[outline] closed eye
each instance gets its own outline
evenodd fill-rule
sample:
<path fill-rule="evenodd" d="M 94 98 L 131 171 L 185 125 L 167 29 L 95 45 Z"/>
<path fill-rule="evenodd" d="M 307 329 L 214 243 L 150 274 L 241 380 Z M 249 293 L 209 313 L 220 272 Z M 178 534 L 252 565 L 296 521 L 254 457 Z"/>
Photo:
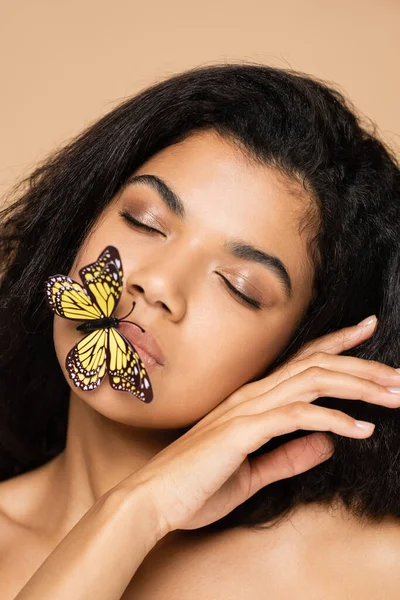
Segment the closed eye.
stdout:
<path fill-rule="evenodd" d="M 232 291 L 235 296 L 240 299 L 241 303 L 250 306 L 254 309 L 261 309 L 261 304 L 257 301 L 244 294 L 232 285 L 225 277 L 220 274 L 218 274 L 224 281 L 228 289 Z M 150 232 L 160 233 L 164 235 L 163 233 L 156 229 L 146 225 L 136 219 L 128 212 L 124 210 L 120 210 L 119 213 L 123 218 L 136 228 L 144 230 Z"/>
<path fill-rule="evenodd" d="M 124 210 L 120 210 L 119 213 L 122 217 L 132 225 L 139 229 L 142 229 L 149 232 L 162 233 L 160 234 L 164 235 L 162 232 L 141 222 L 136 219 L 128 212 Z"/>
<path fill-rule="evenodd" d="M 242 303 L 245 303 L 255 309 L 259 309 L 261 308 L 261 304 L 257 301 L 254 299 L 249 297 L 241 292 L 230 283 L 225 277 L 220 274 L 219 275 L 221 276 L 224 281 L 226 285 L 237 297 L 241 299 Z"/>

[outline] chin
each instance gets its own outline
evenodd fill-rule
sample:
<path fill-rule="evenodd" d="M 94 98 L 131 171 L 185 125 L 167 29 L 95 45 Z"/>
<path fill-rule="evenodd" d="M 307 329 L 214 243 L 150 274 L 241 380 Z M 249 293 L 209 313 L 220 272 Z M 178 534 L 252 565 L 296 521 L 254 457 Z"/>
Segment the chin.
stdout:
<path fill-rule="evenodd" d="M 85 407 L 90 407 L 94 411 L 111 420 L 128 426 L 153 429 L 176 429 L 187 428 L 196 423 L 203 415 L 192 414 L 195 403 L 190 407 L 187 402 L 183 413 L 181 407 L 186 404 L 175 397 L 173 404 L 165 394 L 158 394 L 155 388 L 153 402 L 145 403 L 131 393 L 114 390 L 105 378 L 97 389 L 88 391 L 84 391 L 73 384 L 66 372 L 63 372 L 71 390 L 71 401 L 77 402 Z"/>

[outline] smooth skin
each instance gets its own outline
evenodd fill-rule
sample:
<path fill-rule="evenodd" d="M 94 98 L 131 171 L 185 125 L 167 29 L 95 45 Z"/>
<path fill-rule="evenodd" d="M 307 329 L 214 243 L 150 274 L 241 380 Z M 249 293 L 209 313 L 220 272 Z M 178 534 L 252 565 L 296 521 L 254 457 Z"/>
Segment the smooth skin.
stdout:
<path fill-rule="evenodd" d="M 79 269 L 95 259 L 108 243 L 119 248 L 124 268 L 124 287 L 116 316 L 127 314 L 135 300 L 134 320 L 155 335 L 166 357 L 165 364 L 149 371 L 156 398 L 148 406 L 124 392 L 113 391 L 106 380 L 92 393 L 75 388 L 65 369 L 65 355 L 81 336 L 73 322 L 54 316 L 54 341 L 56 353 L 71 391 L 66 450 L 44 466 L 0 484 L 0 597 L 30 600 L 53 598 L 125 600 L 147 598 L 266 598 L 293 598 L 289 586 L 309 599 L 319 577 L 325 599 L 329 589 L 328 579 L 344 556 L 350 526 L 364 553 L 351 553 L 359 568 L 335 578 L 344 593 L 353 588 L 365 599 L 373 589 L 368 578 L 377 574 L 377 561 L 369 560 L 376 545 L 364 537 L 375 529 L 371 524 L 365 529 L 341 507 L 298 509 L 289 521 L 259 533 L 247 528 L 206 535 L 196 529 L 221 517 L 266 484 L 311 468 L 330 456 L 331 447 L 324 430 L 355 438 L 372 435 L 346 414 L 310 404 L 321 395 L 360 400 L 398 408 L 400 397 L 385 387 L 400 387 L 400 377 L 391 366 L 337 355 L 370 337 L 373 328 L 347 328 L 314 341 L 280 370 L 266 378 L 254 381 L 286 346 L 311 299 L 314 272 L 307 250 L 308 233 L 298 226 L 311 201 L 301 187 L 275 171 L 248 159 L 236 145 L 210 132 L 202 132 L 154 155 L 136 173 L 162 177 L 183 200 L 189 218 L 184 222 L 166 208 L 157 191 L 141 183 L 125 187 L 107 207 L 82 245 L 69 275 L 77 280 Z M 292 295 L 289 299 L 277 275 L 259 265 L 230 255 L 222 248 L 227 236 L 243 238 L 281 259 L 292 279 Z M 299 429 L 320 431 L 250 462 L 246 456 L 274 436 Z M 397 523 L 381 523 L 378 534 L 389 546 L 379 567 L 389 585 L 392 580 L 389 555 L 400 556 Z M 310 561 L 325 556 L 326 540 L 336 536 L 335 552 L 325 561 L 326 569 L 309 570 Z M 221 278 L 260 301 L 260 311 L 243 304 Z M 125 210 L 154 229 L 150 232 L 132 225 L 120 213 Z M 214 577 L 212 563 L 218 564 L 219 577 Z"/>
<path fill-rule="evenodd" d="M 400 407 L 400 395 L 389 391 L 388 387 L 398 383 L 400 378 L 396 370 L 382 364 L 351 357 L 341 357 L 331 353 L 343 351 L 368 338 L 374 327 L 351 327 L 329 335 L 310 345 L 286 366 L 264 380 L 250 384 L 228 398 L 190 430 L 159 453 L 147 464 L 102 496 L 56 548 L 17 596 L 16 600 L 78 599 L 87 600 L 94 597 L 106 600 L 154 597 L 140 594 L 135 588 L 134 574 L 147 555 L 167 536 L 178 530 L 193 529 L 221 517 L 264 485 L 306 470 L 328 458 L 332 452 L 325 435 L 317 433 L 289 443 L 265 457 L 258 457 L 249 462 L 247 455 L 274 436 L 301 429 L 317 429 L 355 438 L 371 436 L 374 427 L 360 427 L 358 422 L 342 412 L 315 406 L 310 403 L 322 394 L 359 399 L 392 408 Z M 259 583 L 244 592 L 253 598 L 263 598 Z M 301 395 L 302 400 L 290 401 L 294 390 Z"/>

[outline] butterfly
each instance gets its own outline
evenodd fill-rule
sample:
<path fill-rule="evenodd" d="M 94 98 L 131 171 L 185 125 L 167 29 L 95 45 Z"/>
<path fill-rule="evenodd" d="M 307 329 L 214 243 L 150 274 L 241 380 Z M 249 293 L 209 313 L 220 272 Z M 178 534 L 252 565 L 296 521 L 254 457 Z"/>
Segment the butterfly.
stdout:
<path fill-rule="evenodd" d="M 139 354 L 127 338 L 117 329 L 119 322 L 123 321 L 130 313 L 124 317 L 118 318 L 113 315 L 120 299 L 123 285 L 123 273 L 122 264 L 118 250 L 113 246 L 107 246 L 101 253 L 96 261 L 80 269 L 81 284 L 67 276 L 61 275 L 50 276 L 45 283 L 45 292 L 47 303 L 51 310 L 60 317 L 85 322 L 75 329 L 88 333 L 69 351 L 66 360 L 66 368 L 75 386 L 83 390 L 92 390 L 98 387 L 108 370 L 110 385 L 116 390 L 130 392 L 147 404 L 153 400 L 153 392 L 149 376 Z"/>

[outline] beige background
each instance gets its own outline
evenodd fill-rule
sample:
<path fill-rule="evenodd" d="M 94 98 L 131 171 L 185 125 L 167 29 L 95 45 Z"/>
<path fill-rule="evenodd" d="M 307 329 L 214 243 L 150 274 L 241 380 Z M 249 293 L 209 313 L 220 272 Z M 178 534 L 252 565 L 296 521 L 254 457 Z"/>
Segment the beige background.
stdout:
<path fill-rule="evenodd" d="M 375 121 L 383 138 L 399 153 L 400 147 L 399 74 L 400 0 L 227 0 L 172 0 L 147 3 L 143 0 L 0 0 L 0 71 L 1 75 L 0 126 L 0 194 L 5 193 L 19 176 L 28 174 L 34 165 L 53 149 L 63 144 L 91 122 L 146 85 L 192 66 L 232 60 L 258 61 L 266 64 L 302 70 L 337 84 L 364 115 Z"/>

